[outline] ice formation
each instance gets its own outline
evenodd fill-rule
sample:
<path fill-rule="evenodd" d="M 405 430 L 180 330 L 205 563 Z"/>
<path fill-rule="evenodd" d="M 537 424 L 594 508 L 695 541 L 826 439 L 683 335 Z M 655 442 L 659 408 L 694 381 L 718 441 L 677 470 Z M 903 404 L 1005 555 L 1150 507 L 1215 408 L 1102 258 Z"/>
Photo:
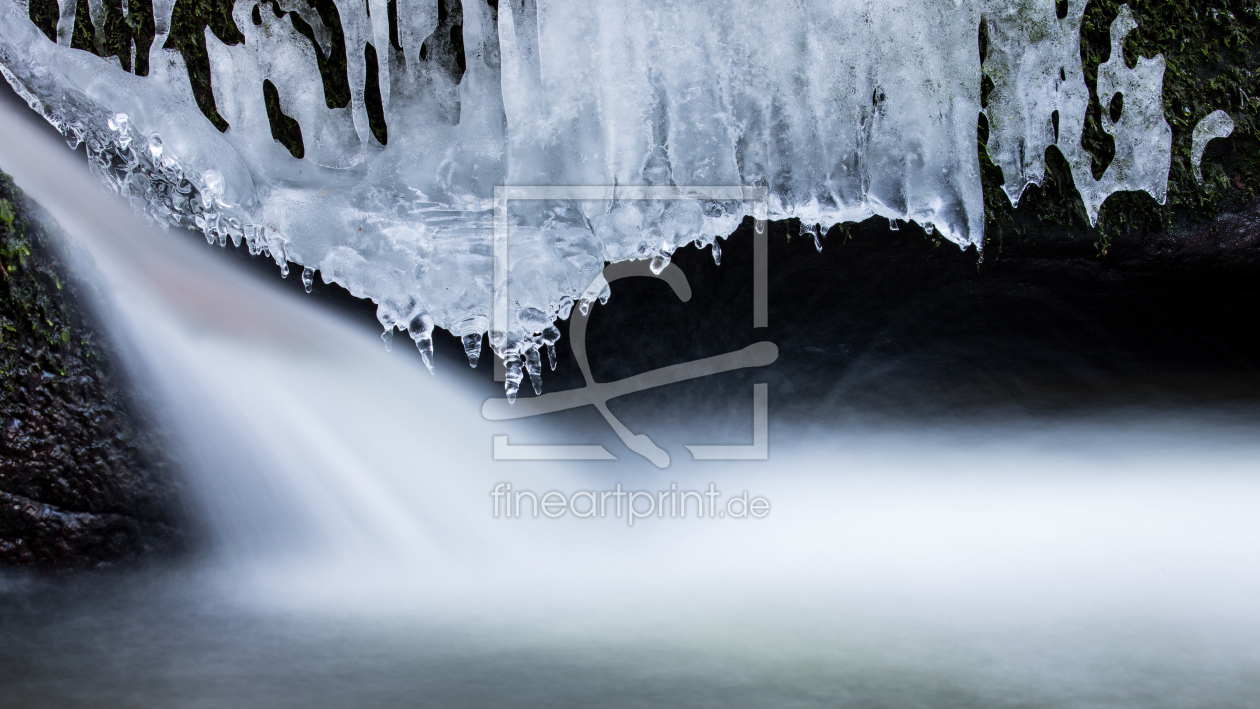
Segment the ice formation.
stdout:
<path fill-rule="evenodd" d="M 407 331 L 429 362 L 434 326 L 462 337 L 471 363 L 479 358 L 483 332 L 508 366 L 510 395 L 559 334 L 552 324 L 577 304 L 585 313 L 593 299 L 587 289 L 607 262 L 648 258 L 662 266 L 684 244 L 710 245 L 720 261 L 720 244 L 752 207 L 744 200 L 522 200 L 508 205 L 510 322 L 491 323 L 495 186 L 739 186 L 767 189 L 769 218 L 799 217 L 818 248 L 829 225 L 876 216 L 916 222 L 963 247 L 982 244 L 984 211 L 975 136 L 981 108 L 980 22 L 988 22 L 989 150 L 1002 169 L 1012 202 L 1042 177 L 1044 150 L 1055 144 L 1067 159 L 1092 221 L 1109 193 L 1142 189 L 1163 201 L 1169 168 L 1171 132 L 1161 110 L 1163 58 L 1141 58 L 1127 69 L 1120 47 L 1135 23 L 1124 6 L 1112 27 L 1112 54 L 1097 74 L 1099 100 L 1124 96 L 1119 121 L 1103 117 L 1103 128 L 1116 139 L 1116 157 L 1098 181 L 1080 141 L 1089 97 L 1079 55 L 1079 27 L 1085 4 L 1070 0 L 1061 19 L 1054 0 L 818 0 L 772 5 L 752 0 L 602 0 L 390 0 L 237 0 L 230 13 L 235 28 L 204 29 L 214 110 L 199 109 L 183 54 L 164 46 L 184 0 L 156 0 L 147 76 L 127 72 L 138 62 L 71 49 L 76 2 L 61 0 L 53 41 L 31 21 L 41 0 L 0 0 L 0 68 L 13 87 L 73 142 L 86 140 L 90 159 L 107 183 L 160 223 L 200 228 L 211 242 L 247 241 L 252 251 L 269 253 L 284 270 L 297 263 L 309 289 L 315 273 L 375 302 L 389 342 L 395 329 Z M 104 4 L 93 1 L 91 25 L 102 28 Z"/>
<path fill-rule="evenodd" d="M 1191 165 L 1199 182 L 1204 182 L 1201 170 L 1201 162 L 1208 143 L 1211 139 L 1228 137 L 1233 132 L 1235 125 L 1231 117 L 1223 111 L 1219 110 L 1208 115 L 1197 123 L 1192 133 Z"/>
<path fill-rule="evenodd" d="M 1059 18 L 1055 2 L 988 3 L 985 13 L 990 31 L 985 71 L 996 84 L 985 113 L 990 125 L 988 152 L 1004 173 L 1004 189 L 1014 205 L 1028 186 L 1039 183 L 1044 173 L 1044 155 L 1048 146 L 1055 145 L 1067 160 L 1091 224 L 1096 224 L 1101 205 L 1111 193 L 1124 190 L 1144 190 L 1162 204 L 1165 200 L 1171 159 L 1172 131 L 1162 113 L 1163 56 L 1138 58 L 1132 70 L 1125 65 L 1123 53 L 1124 38 L 1137 26 L 1127 5 L 1122 5 L 1110 29 L 1111 49 L 1109 58 L 1098 67 L 1096 94 L 1101 105 L 1109 108 L 1119 93 L 1123 107 L 1117 121 L 1113 121 L 1109 110 L 1102 110 L 1101 127 L 1115 139 L 1115 156 L 1099 180 L 1093 178 L 1091 156 L 1080 142 L 1090 98 L 1080 55 L 1080 26 L 1086 3 L 1067 1 L 1065 17 Z"/>

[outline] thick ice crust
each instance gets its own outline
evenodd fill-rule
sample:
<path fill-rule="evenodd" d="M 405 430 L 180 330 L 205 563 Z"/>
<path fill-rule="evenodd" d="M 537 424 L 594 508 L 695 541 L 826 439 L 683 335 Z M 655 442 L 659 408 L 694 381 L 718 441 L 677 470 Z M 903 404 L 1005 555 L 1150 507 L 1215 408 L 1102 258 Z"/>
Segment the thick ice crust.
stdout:
<path fill-rule="evenodd" d="M 205 29 L 215 109 L 230 128 L 221 134 L 198 106 L 183 57 L 166 45 L 174 3 L 154 3 L 157 32 L 148 76 L 130 75 L 118 63 L 69 47 L 65 4 L 55 43 L 37 29 L 18 0 L 0 0 L 0 69 L 30 103 L 74 141 L 86 140 L 95 167 L 107 181 L 157 221 L 201 229 L 210 241 L 247 240 L 254 252 L 268 251 L 285 270 L 290 261 L 379 304 L 378 316 L 388 331 L 405 328 L 425 353 L 434 325 L 468 337 L 491 328 L 495 186 L 764 186 L 769 218 L 799 217 L 811 232 L 875 215 L 920 223 L 963 247 L 983 244 L 984 211 L 976 139 L 981 83 L 978 28 L 988 22 L 989 46 L 985 69 L 996 84 L 985 111 L 991 130 L 988 147 L 1013 202 L 1043 175 L 1045 148 L 1056 144 L 1069 162 L 1091 221 L 1111 192 L 1142 189 L 1163 201 L 1170 162 L 1171 131 L 1161 112 L 1162 56 L 1125 66 L 1121 42 L 1135 24 L 1124 6 L 1112 27 L 1112 57 L 1099 68 L 1097 91 L 1104 106 L 1121 93 L 1124 109 L 1116 122 L 1104 115 L 1102 127 L 1116 139 L 1116 158 L 1097 181 L 1080 140 L 1089 98 L 1078 49 L 1083 3 L 1073 2 L 1059 19 L 1054 0 L 818 0 L 769 6 L 762 2 L 524 0 L 496 4 L 404 0 L 334 1 L 332 8 L 288 0 L 263 5 L 237 0 L 231 15 L 244 41 L 229 45 Z M 731 232 L 753 205 L 739 200 L 613 200 L 516 201 L 508 205 L 510 323 L 492 343 L 519 383 L 521 364 L 531 371 L 554 328 L 608 261 L 667 258 L 685 243 L 709 244 Z M 343 57 L 345 94 L 327 78 Z"/>

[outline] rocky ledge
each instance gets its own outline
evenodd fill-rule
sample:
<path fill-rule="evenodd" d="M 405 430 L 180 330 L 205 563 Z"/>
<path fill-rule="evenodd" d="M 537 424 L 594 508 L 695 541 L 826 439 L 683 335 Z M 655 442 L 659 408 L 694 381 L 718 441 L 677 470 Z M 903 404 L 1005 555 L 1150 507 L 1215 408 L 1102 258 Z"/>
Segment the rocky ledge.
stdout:
<path fill-rule="evenodd" d="M 183 545 L 176 483 L 152 431 L 126 394 L 121 373 L 109 357 L 106 343 L 90 317 L 93 287 L 69 274 L 58 253 L 59 236 L 39 208 L 24 197 L 7 175 L 0 174 L 0 564 L 42 568 L 92 568 L 173 551 Z"/>

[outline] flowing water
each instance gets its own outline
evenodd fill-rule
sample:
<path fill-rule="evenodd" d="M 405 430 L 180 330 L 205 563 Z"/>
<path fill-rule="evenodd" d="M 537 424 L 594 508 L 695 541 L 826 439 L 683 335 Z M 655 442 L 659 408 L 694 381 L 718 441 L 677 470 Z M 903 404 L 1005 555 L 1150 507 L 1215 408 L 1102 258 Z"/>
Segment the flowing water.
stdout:
<path fill-rule="evenodd" d="M 771 422 L 770 460 L 728 463 L 676 460 L 661 471 L 623 451 L 602 421 L 513 427 L 514 441 L 600 440 L 626 460 L 615 463 L 494 461 L 490 441 L 502 428 L 480 416 L 485 389 L 448 371 L 434 378 L 417 357 L 382 351 L 378 335 L 255 278 L 183 239 L 143 226 L 66 154 L 7 111 L 0 126 L 0 163 L 71 235 L 73 257 L 109 297 L 101 314 L 130 371 L 169 430 L 210 549 L 174 567 L 67 579 L 0 576 L 0 707 L 730 706 L 983 707 L 1252 707 L 1260 685 L 1260 469 L 1253 417 L 1229 412 L 1171 412 L 1031 421 L 980 417 L 952 425 Z M 764 497 L 772 508 L 764 518 L 597 518 L 495 517 L 492 490 L 504 482 L 532 491 L 707 490 Z M 699 429 L 682 405 L 658 413 L 673 424 L 656 440 L 672 451 L 696 432 L 726 441 L 748 432 Z"/>

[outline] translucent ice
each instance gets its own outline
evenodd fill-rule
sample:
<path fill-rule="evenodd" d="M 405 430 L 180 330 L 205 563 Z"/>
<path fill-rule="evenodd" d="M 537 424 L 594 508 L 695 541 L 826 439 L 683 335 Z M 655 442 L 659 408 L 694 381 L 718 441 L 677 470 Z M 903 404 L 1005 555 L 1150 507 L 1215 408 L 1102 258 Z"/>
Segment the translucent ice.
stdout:
<path fill-rule="evenodd" d="M 480 332 L 476 334 L 470 334 L 462 336 L 462 343 L 471 367 L 476 368 L 480 358 L 483 336 Z"/>
<path fill-rule="evenodd" d="M 913 221 L 964 247 L 982 244 L 983 206 L 976 138 L 980 101 L 979 26 L 988 22 L 987 72 L 996 84 L 985 113 L 991 128 L 989 145 L 1013 202 L 1042 176 L 1044 150 L 1055 144 L 1068 160 L 1091 220 L 1109 193 L 1140 188 L 1164 199 L 1172 135 L 1161 113 L 1162 57 L 1142 58 L 1128 70 L 1120 47 L 1135 22 L 1124 6 L 1112 26 L 1112 57 L 1099 68 L 1097 94 L 1105 104 L 1122 93 L 1123 111 L 1114 124 L 1105 114 L 1102 127 L 1116 139 L 1116 157 L 1096 182 L 1080 140 L 1089 94 L 1081 67 L 1079 29 L 1085 4 L 1072 0 L 1059 20 L 1055 0 L 815 0 L 769 4 L 759 0 L 501 0 L 497 3 L 448 0 L 319 0 L 235 1 L 228 40 L 204 30 L 216 123 L 198 106 L 183 55 L 166 46 L 178 0 L 153 3 L 156 32 L 146 77 L 129 74 L 119 62 L 69 48 L 76 4 L 62 0 L 55 43 L 32 23 L 24 0 L 0 0 L 0 70 L 25 99 L 75 143 L 85 139 L 93 166 L 108 185 L 160 223 L 197 228 L 217 244 L 246 242 L 251 253 L 268 253 L 286 274 L 290 260 L 299 265 L 306 288 L 319 275 L 376 304 L 387 344 L 396 328 L 407 330 L 429 363 L 434 325 L 463 338 L 472 365 L 491 326 L 496 253 L 505 254 L 509 321 L 491 333 L 491 346 L 506 363 L 509 397 L 527 374 L 538 388 L 542 346 L 553 352 L 552 323 L 609 296 L 598 274 L 607 262 L 643 258 L 662 270 L 680 245 L 709 246 L 719 262 L 720 243 L 755 206 L 741 199 L 632 199 L 617 190 L 648 186 L 733 186 L 766 191 L 765 217 L 801 219 L 817 248 L 831 224 L 875 217 Z M 616 186 L 606 200 L 516 199 L 501 209 L 511 245 L 499 253 L 493 245 L 496 186 Z M 99 31 L 104 4 L 86 4 Z"/>
<path fill-rule="evenodd" d="M 1197 123 L 1192 134 L 1191 164 L 1200 183 L 1202 183 L 1201 161 L 1208 142 L 1216 138 L 1225 138 L 1232 134 L 1235 124 L 1231 117 L 1223 111 L 1219 110 L 1208 115 Z"/>
<path fill-rule="evenodd" d="M 985 111 L 990 127 L 988 151 L 1003 172 L 1005 191 L 1014 205 L 1029 185 L 1039 184 L 1044 174 L 1044 153 L 1050 145 L 1056 146 L 1068 162 L 1091 224 L 1096 224 L 1101 205 L 1110 194 L 1124 190 L 1144 190 L 1162 204 L 1165 200 L 1171 157 L 1172 130 L 1164 118 L 1162 106 L 1163 56 L 1139 57 L 1133 70 L 1126 66 L 1123 56 L 1124 38 L 1137 26 L 1127 5 L 1122 5 L 1110 29 L 1111 49 L 1109 59 L 1098 67 L 1096 94 L 1102 106 L 1109 107 L 1118 93 L 1123 105 L 1118 121 L 1112 122 L 1109 110 L 1101 111 L 1102 128 L 1115 139 L 1115 156 L 1099 181 L 1092 178 L 1092 158 L 1081 141 L 1089 98 L 1080 52 L 1080 25 L 1087 3 L 1069 0 L 1064 18 L 1058 18 L 1056 2 L 1040 2 L 988 2 L 985 9 L 989 42 L 984 72 L 995 82 Z"/>

